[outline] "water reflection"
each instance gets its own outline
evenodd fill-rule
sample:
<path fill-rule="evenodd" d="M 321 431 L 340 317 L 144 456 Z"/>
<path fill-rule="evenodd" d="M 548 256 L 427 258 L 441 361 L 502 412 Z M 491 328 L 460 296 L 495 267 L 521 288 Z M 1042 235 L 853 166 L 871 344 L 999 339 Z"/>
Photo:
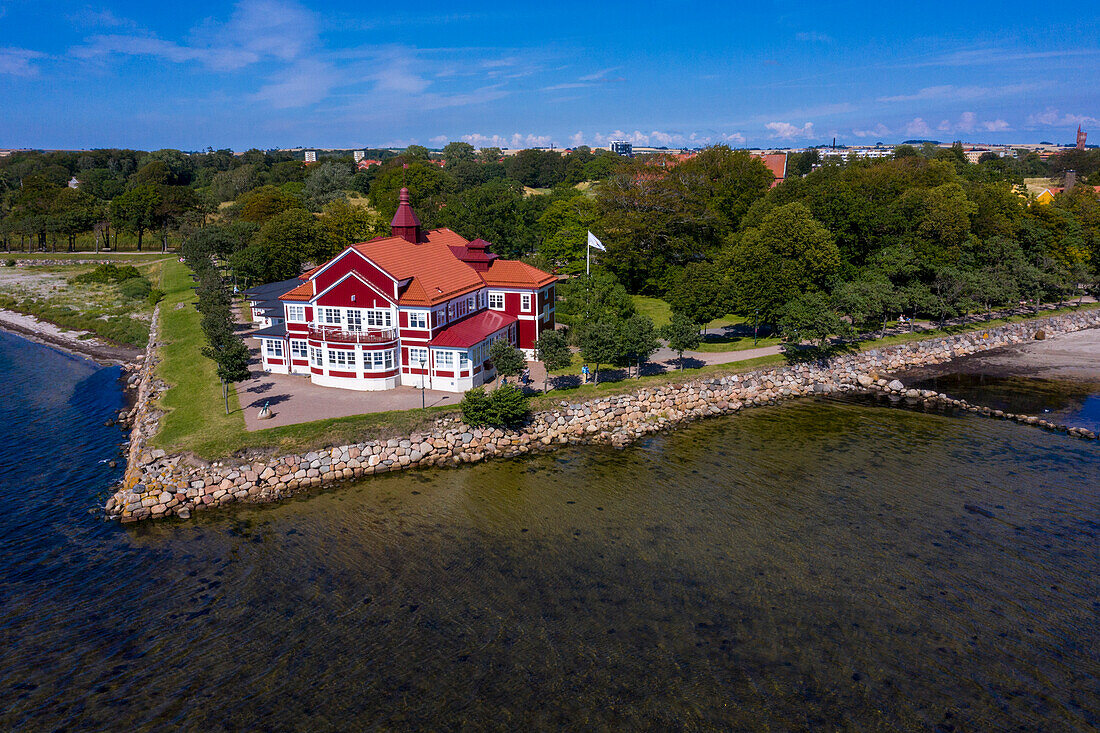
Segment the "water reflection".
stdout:
<path fill-rule="evenodd" d="M 932 376 L 913 382 L 910 386 L 920 389 L 932 389 L 972 403 L 1010 412 L 1044 416 L 1048 419 L 1074 427 L 1084 427 L 1095 431 L 1100 429 L 1100 384 L 1081 381 L 1056 380 L 1022 376 L 993 376 L 981 373 L 949 373 Z"/>

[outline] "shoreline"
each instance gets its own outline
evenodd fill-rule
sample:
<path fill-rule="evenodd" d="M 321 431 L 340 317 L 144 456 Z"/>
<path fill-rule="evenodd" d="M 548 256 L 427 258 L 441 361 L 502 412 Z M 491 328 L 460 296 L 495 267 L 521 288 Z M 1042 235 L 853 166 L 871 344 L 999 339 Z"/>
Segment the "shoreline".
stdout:
<path fill-rule="evenodd" d="M 371 439 L 286 455 L 243 455 L 207 462 L 188 454 L 171 454 L 145 446 L 145 441 L 157 431 L 157 417 L 150 404 L 160 388 L 151 372 L 156 338 L 152 336 L 143 371 L 125 478 L 104 506 L 108 518 L 129 522 L 172 516 L 188 520 L 194 512 L 238 502 L 261 503 L 285 499 L 299 493 L 374 474 L 425 466 L 450 467 L 500 457 L 511 457 L 570 444 L 599 444 L 623 447 L 644 436 L 704 417 L 733 414 L 745 408 L 776 404 L 792 398 L 853 391 L 887 391 L 900 399 L 930 397 L 890 376 L 1005 347 L 1100 327 L 1100 311 L 1092 309 L 951 336 L 936 337 L 809 362 L 799 362 L 727 376 L 638 389 L 629 393 L 574 402 L 563 399 L 557 407 L 534 413 L 525 425 L 516 429 L 474 428 L 457 419 L 438 420 L 434 429 L 394 439 Z M 1063 429 L 1032 416 L 1014 415 L 1012 419 L 1048 429 Z M 1087 430 L 1076 437 L 1095 439 Z"/>
<path fill-rule="evenodd" d="M 110 344 L 93 335 L 87 338 L 80 338 L 81 335 L 91 333 L 86 331 L 70 331 L 30 315 L 8 310 L 0 309 L 0 329 L 11 334 L 85 358 L 104 366 L 121 366 L 127 371 L 132 371 L 132 364 L 142 355 L 142 350 Z"/>

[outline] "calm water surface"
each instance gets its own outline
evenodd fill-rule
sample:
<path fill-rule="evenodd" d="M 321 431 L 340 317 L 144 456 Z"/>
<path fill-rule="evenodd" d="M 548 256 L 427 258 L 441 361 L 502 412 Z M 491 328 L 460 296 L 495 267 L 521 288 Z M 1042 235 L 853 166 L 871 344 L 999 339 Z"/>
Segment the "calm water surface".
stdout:
<path fill-rule="evenodd" d="M 0 514 L 0 730 L 151 730 L 548 729 L 1022 729 L 1077 730 L 1098 726 L 1100 448 L 1095 445 L 1003 422 L 833 401 L 805 401 L 702 423 L 619 450 L 586 448 L 453 470 L 393 474 L 283 504 L 199 514 L 195 520 L 120 527 L 91 514 L 118 473 L 97 462 L 115 449 L 120 433 L 101 424 L 120 403 L 115 373 L 0 334 L 3 442 L 0 455 L 4 509 Z"/>

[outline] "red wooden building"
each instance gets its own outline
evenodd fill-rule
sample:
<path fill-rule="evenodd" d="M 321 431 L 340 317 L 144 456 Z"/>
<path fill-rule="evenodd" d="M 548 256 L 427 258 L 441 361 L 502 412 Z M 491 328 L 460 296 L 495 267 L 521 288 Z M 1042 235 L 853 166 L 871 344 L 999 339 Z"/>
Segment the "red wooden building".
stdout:
<path fill-rule="evenodd" d="M 349 247 L 334 258 L 300 276 L 301 283 L 281 295 L 285 320 L 253 334 L 260 339 L 263 368 L 271 372 L 308 374 L 315 384 L 359 390 L 382 390 L 404 385 L 459 392 L 478 386 L 495 375 L 488 357 L 490 343 L 504 337 L 531 357 L 539 334 L 554 327 L 555 277 L 523 262 L 500 259 L 484 240 L 468 241 L 448 228 L 423 231 L 411 206 L 407 189 L 401 189 L 399 207 L 391 223 L 391 235 Z"/>

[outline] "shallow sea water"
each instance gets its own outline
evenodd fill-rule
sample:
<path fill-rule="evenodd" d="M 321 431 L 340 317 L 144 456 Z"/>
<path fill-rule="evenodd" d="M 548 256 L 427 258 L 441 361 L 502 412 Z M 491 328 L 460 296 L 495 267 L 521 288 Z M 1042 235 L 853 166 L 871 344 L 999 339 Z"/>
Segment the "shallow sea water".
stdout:
<path fill-rule="evenodd" d="M 885 407 L 861 401 L 805 400 L 702 422 L 619 449 L 587 447 L 468 467 L 385 475 L 284 503 L 197 514 L 193 520 L 118 526 L 91 514 L 118 473 L 101 464 L 121 435 L 101 423 L 119 404 L 114 372 L 0 335 L 0 368 L 23 379 L 0 404 L 5 430 L 0 538 L 0 729 L 116 730 L 583 729 L 1078 730 L 1100 725 L 1098 598 L 1100 594 L 1100 446 L 1010 423 Z M 71 460 L 54 467 L 50 457 L 63 448 Z"/>

